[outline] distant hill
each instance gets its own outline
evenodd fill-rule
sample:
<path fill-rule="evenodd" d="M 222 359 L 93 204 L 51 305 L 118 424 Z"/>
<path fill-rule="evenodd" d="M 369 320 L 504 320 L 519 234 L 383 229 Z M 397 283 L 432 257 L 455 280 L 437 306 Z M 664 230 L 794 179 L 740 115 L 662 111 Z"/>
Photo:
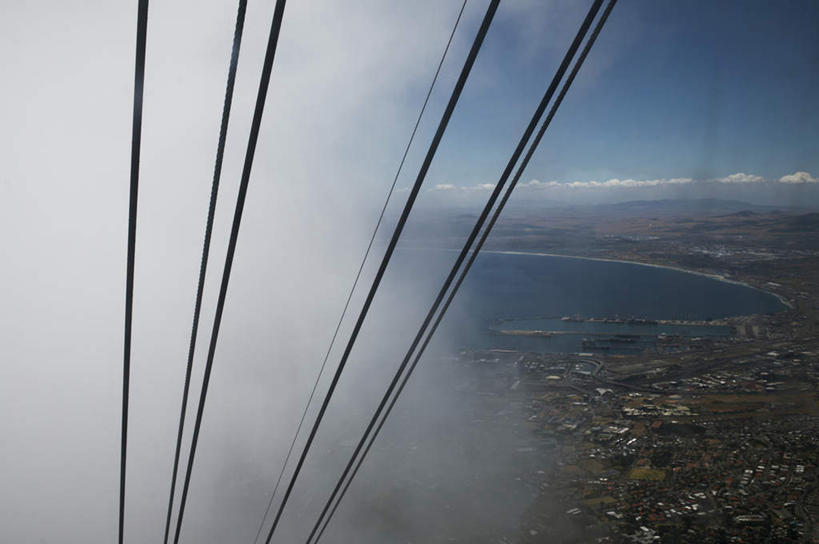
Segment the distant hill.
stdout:
<path fill-rule="evenodd" d="M 743 218 L 756 217 L 762 214 L 758 212 L 754 212 L 749 210 L 743 210 L 738 212 L 726 214 L 719 217 L 739 217 Z"/>
<path fill-rule="evenodd" d="M 659 200 L 642 200 L 622 202 L 613 204 L 602 204 L 589 207 L 602 211 L 606 211 L 637 214 L 641 215 L 653 213 L 667 214 L 672 213 L 677 214 L 706 213 L 710 215 L 729 215 L 750 216 L 760 213 L 768 213 L 781 209 L 781 207 L 771 206 L 760 206 L 737 200 L 709 199 L 663 199 Z"/>
<path fill-rule="evenodd" d="M 531 227 L 540 224 L 541 219 L 547 217 L 551 220 L 581 219 L 585 221 L 604 218 L 617 219 L 637 218 L 662 220 L 672 218 L 678 221 L 685 221 L 699 217 L 721 217 L 745 221 L 772 220 L 780 221 L 780 215 L 794 215 L 805 209 L 777 206 L 769 206 L 757 205 L 738 200 L 722 199 L 661 199 L 657 200 L 637 200 L 606 204 L 561 205 L 543 206 L 535 208 L 518 208 L 505 214 L 502 224 L 507 227 L 514 225 Z M 460 213 L 442 219 L 451 224 L 471 224 L 478 215 L 474 213 Z M 428 212 L 424 217 L 431 224 L 441 220 L 441 216 Z M 782 222 L 782 228 L 791 228 L 789 224 Z M 798 229 L 801 227 L 794 224 L 792 228 Z"/>

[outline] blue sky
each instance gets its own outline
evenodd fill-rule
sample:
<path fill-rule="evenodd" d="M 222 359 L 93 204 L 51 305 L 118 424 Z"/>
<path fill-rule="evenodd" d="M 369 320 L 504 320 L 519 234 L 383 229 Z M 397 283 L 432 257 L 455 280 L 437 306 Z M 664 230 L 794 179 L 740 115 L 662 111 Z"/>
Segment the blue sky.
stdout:
<path fill-rule="evenodd" d="M 790 1 L 661 2 L 638 0 L 620 0 L 522 180 L 577 181 L 690 179 L 695 181 L 720 179 L 738 173 L 773 182 L 796 172 L 807 172 L 814 181 L 819 174 L 819 109 L 815 106 L 819 90 L 819 3 Z M 441 184 L 467 187 L 494 181 L 553 73 L 589 5 L 581 2 L 523 3 L 503 4 L 450 132 L 451 146 L 441 153 Z M 475 3 L 470 9 L 477 18 L 483 8 Z"/>

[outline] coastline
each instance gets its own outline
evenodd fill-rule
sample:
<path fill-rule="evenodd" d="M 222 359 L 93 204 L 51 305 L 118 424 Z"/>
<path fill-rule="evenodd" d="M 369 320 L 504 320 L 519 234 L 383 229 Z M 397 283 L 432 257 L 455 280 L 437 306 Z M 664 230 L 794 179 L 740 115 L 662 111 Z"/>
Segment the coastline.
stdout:
<path fill-rule="evenodd" d="M 793 310 L 794 306 L 788 299 L 778 293 L 737 280 L 727 278 L 719 274 L 702 272 L 671 265 L 651 263 L 612 258 L 583 256 L 554 253 L 508 250 L 489 250 L 481 249 L 481 253 L 514 255 L 548 257 L 553 257 L 593 261 L 610 262 L 648 267 L 665 269 L 709 278 L 718 281 L 745 287 L 773 296 L 783 304 L 788 310 Z M 449 248 L 422 248 L 416 247 L 407 249 L 420 249 L 424 250 L 435 249 L 443 251 L 458 252 L 461 250 Z"/>
<path fill-rule="evenodd" d="M 777 293 L 737 280 L 730 279 L 718 274 L 702 272 L 683 268 L 677 266 L 642 262 L 611 258 L 581 256 L 540 252 L 532 252 L 509 250 L 481 250 L 482 253 L 496 254 L 519 255 L 568 258 L 573 259 L 606 262 L 611 262 L 657 268 L 665 269 L 705 277 L 719 281 L 749 288 L 775 297 L 784 305 L 789 309 L 795 308 L 785 297 Z"/>

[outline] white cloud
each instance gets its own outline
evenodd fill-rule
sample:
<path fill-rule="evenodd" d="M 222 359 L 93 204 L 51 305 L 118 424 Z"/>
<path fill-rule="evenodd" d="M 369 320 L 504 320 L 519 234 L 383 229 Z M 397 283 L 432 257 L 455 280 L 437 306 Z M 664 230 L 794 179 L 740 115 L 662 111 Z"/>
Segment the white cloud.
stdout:
<path fill-rule="evenodd" d="M 629 178 L 625 179 L 613 178 L 602 181 L 593 180 L 583 181 L 543 181 L 535 179 L 517 184 L 520 188 L 539 189 L 552 189 L 556 188 L 569 189 L 621 189 L 654 187 L 691 184 L 695 183 L 700 184 L 718 183 L 729 184 L 757 184 L 767 182 L 762 176 L 738 172 L 724 177 L 708 180 L 696 180 L 692 178 L 663 178 L 642 180 Z M 494 189 L 494 184 L 487 183 L 468 186 L 461 186 L 453 184 L 444 184 L 436 185 L 431 191 L 488 191 Z M 778 182 L 795 184 L 804 183 L 819 183 L 819 178 L 815 178 L 808 172 L 801 171 L 781 177 Z"/>
<path fill-rule="evenodd" d="M 690 178 L 680 178 L 645 180 L 621 179 L 613 178 L 605 181 L 582 181 L 564 182 L 550 181 L 544 182 L 534 179 L 526 183 L 520 185 L 524 187 L 539 188 L 549 188 L 562 187 L 579 189 L 596 188 L 627 188 L 650 187 L 665 185 L 686 184 L 695 181 Z"/>
<path fill-rule="evenodd" d="M 468 186 L 460 186 L 449 183 L 444 184 L 438 184 L 429 189 L 431 191 L 460 191 L 481 192 L 490 191 L 495 188 L 495 184 L 489 183 L 480 184 Z"/>
<path fill-rule="evenodd" d="M 780 178 L 779 181 L 782 183 L 798 184 L 803 183 L 815 183 L 819 182 L 819 178 L 812 177 L 810 173 L 803 171 L 799 171 L 792 174 L 786 175 Z"/>
<path fill-rule="evenodd" d="M 564 184 L 554 181 L 543 182 L 535 179 L 533 179 L 528 182 L 517 184 L 521 187 L 543 188 L 550 187 L 556 187 Z"/>
<path fill-rule="evenodd" d="M 719 179 L 716 181 L 723 183 L 757 183 L 765 181 L 763 177 L 756 175 L 743 173 L 735 173 Z"/>

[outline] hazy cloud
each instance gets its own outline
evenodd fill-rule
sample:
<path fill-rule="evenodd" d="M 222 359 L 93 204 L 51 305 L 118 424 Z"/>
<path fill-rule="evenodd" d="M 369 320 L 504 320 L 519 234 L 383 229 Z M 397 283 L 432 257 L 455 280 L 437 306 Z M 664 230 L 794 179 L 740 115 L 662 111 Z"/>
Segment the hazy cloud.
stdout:
<path fill-rule="evenodd" d="M 432 187 L 429 191 L 480 191 L 480 192 L 493 190 L 496 184 L 488 183 L 474 185 L 460 186 L 449 183 L 445 184 L 438 184 Z"/>
<path fill-rule="evenodd" d="M 800 184 L 801 183 L 815 183 L 819 182 L 819 178 L 812 177 L 810 173 L 803 171 L 799 171 L 792 174 L 786 175 L 780 178 L 779 181 L 782 183 Z"/>
<path fill-rule="evenodd" d="M 595 188 L 629 188 L 654 187 L 664 185 L 676 185 L 692 183 L 694 180 L 690 178 L 678 178 L 645 180 L 625 179 L 614 178 L 604 181 L 573 181 L 569 182 L 547 181 L 545 182 L 534 179 L 526 183 L 520 185 L 524 187 L 537 188 L 557 188 L 562 187 L 578 189 Z"/>
<path fill-rule="evenodd" d="M 625 179 L 614 178 L 603 181 L 594 180 L 580 181 L 543 181 L 535 179 L 517 185 L 522 188 L 541 189 L 559 188 L 574 189 L 603 189 L 626 188 L 639 188 L 696 184 L 718 183 L 725 184 L 761 184 L 766 182 L 765 178 L 758 175 L 739 172 L 711 180 L 696 180 L 692 178 L 663 178 L 642 180 L 629 178 Z M 473 185 L 459 185 L 448 183 L 434 186 L 430 191 L 488 191 L 494 189 L 495 185 L 490 183 Z M 808 172 L 800 171 L 779 178 L 779 182 L 795 184 L 804 183 L 819 183 L 819 178 L 815 178 Z"/>
<path fill-rule="evenodd" d="M 689 178 L 683 178 L 661 179 L 648 180 L 620 179 L 614 178 L 603 182 L 593 181 L 577 181 L 568 183 L 567 186 L 574 188 L 623 188 L 652 187 L 662 185 L 682 184 L 691 183 L 693 180 Z"/>
<path fill-rule="evenodd" d="M 722 183 L 756 183 L 763 182 L 766 180 L 762 177 L 757 175 L 742 173 L 736 173 L 716 180 Z"/>

